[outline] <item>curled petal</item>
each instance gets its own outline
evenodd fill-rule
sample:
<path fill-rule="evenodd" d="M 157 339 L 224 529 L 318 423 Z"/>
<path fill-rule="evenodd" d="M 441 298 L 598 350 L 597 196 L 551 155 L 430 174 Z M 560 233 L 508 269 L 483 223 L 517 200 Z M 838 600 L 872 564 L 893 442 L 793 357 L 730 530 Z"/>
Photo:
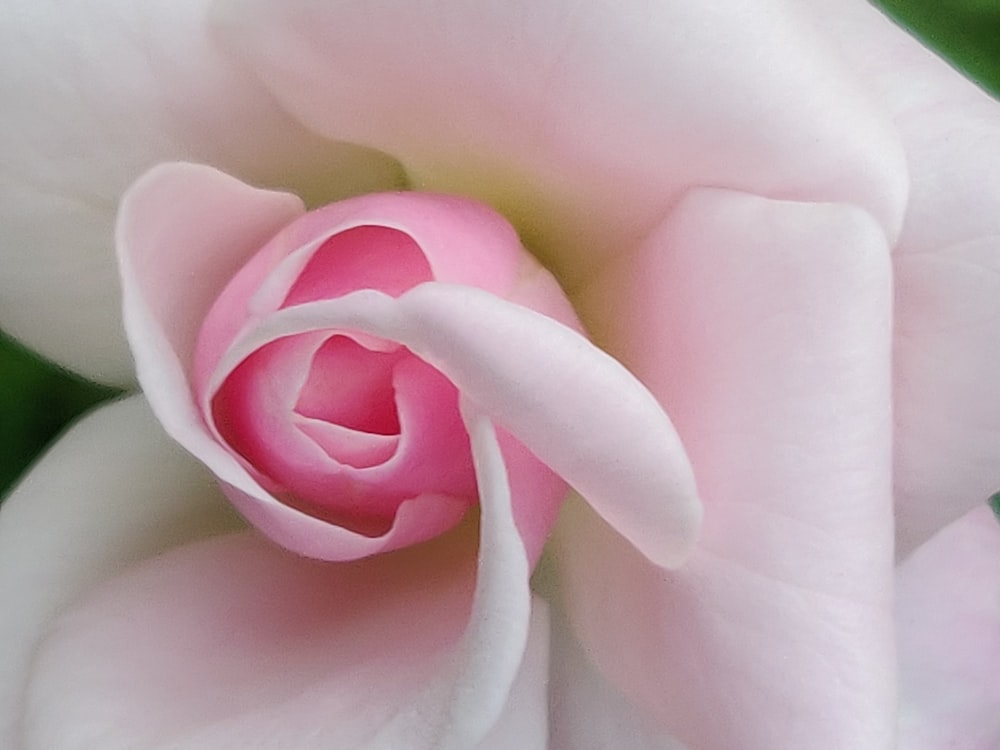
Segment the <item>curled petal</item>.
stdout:
<path fill-rule="evenodd" d="M 693 547 L 702 512 L 687 457 L 670 421 L 652 395 L 621 365 L 574 330 L 546 316 L 472 288 L 433 282 L 418 286 L 396 299 L 369 289 L 337 299 L 304 304 L 275 313 L 236 341 L 217 371 L 219 378 L 262 344 L 295 333 L 343 327 L 398 341 L 445 373 L 460 391 L 571 485 L 621 533 L 654 563 L 668 567 L 680 564 Z"/>

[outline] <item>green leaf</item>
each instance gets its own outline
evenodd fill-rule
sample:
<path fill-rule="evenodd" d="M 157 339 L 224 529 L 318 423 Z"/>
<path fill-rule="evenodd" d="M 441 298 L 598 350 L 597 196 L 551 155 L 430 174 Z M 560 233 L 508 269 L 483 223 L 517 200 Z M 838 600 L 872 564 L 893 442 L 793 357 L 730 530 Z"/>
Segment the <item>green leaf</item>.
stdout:
<path fill-rule="evenodd" d="M 1000 95 L 1000 4 L 995 0 L 876 0 L 877 4 L 900 23 L 907 27 L 928 46 L 936 50 L 984 88 L 996 95 Z"/>
<path fill-rule="evenodd" d="M 71 420 L 85 410 L 102 401 L 119 395 L 120 391 L 91 383 L 37 357 L 4 335 L 0 334 L 0 497 L 4 494 L 23 471 L 66 425 Z"/>

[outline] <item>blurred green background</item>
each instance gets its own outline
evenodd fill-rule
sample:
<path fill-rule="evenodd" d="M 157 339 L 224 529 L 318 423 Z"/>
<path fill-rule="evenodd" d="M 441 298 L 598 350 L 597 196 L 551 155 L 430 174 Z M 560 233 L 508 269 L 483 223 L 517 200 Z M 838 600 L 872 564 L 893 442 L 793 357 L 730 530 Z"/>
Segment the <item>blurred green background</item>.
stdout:
<path fill-rule="evenodd" d="M 37 455 L 74 416 L 102 401 L 118 395 L 117 391 L 89 383 L 41 360 L 0 334 L 0 497 Z M 929 45 L 939 50 L 986 88 L 1000 95 L 1000 0 L 882 0 L 881 5 L 901 22 L 908 26 Z"/>

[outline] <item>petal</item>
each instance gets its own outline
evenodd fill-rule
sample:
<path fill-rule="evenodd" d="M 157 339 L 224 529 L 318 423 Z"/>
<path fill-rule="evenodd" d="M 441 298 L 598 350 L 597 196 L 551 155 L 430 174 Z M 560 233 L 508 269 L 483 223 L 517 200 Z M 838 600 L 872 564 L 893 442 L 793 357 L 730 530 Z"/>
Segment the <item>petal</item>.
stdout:
<path fill-rule="evenodd" d="M 471 4 L 460 0 L 400 4 L 391 0 L 316 3 L 308 0 L 229 0 L 216 4 L 217 32 L 227 49 L 252 69 L 286 107 L 317 133 L 381 148 L 400 157 L 419 187 L 473 195 L 501 209 L 570 288 L 595 270 L 597 263 L 645 235 L 686 188 L 698 184 L 724 185 L 797 200 L 832 200 L 862 204 L 890 230 L 898 228 L 905 198 L 905 173 L 896 137 L 809 24 L 780 2 L 694 4 L 677 0 L 621 8 L 601 2 L 541 3 L 501 0 Z"/>
<path fill-rule="evenodd" d="M 995 378 L 1000 364 L 1000 235 L 948 246 L 932 252 L 899 254 L 896 258 L 897 298 L 897 337 L 894 356 L 896 371 L 896 426 L 897 555 L 902 558 L 933 533 L 969 509 L 1000 485 L 1000 397 Z"/>
<path fill-rule="evenodd" d="M 860 1 L 809 0 L 814 13 L 830 31 L 846 57 L 891 113 L 902 139 L 912 179 L 911 197 L 896 252 L 896 437 L 897 553 L 901 558 L 949 522 L 960 517 L 1000 485 L 1000 390 L 994 385 L 1000 361 L 1000 223 L 1000 174 L 995 166 L 1000 158 L 1000 105 L 868 5 Z"/>
<path fill-rule="evenodd" d="M 121 0 L 97 0 L 73 9 L 51 0 L 16 0 L 7 5 L 7 20 L 0 31 L 0 93 L 5 105 L 0 127 L 0 223 L 4 228 L 0 249 L 0 326 L 33 348 L 91 377 L 120 383 L 133 381 L 131 360 L 121 330 L 118 283 L 112 249 L 115 208 L 126 187 L 154 163 L 174 159 L 210 162 L 257 184 L 295 190 L 317 205 L 347 195 L 399 187 L 405 179 L 396 163 L 385 155 L 315 137 L 289 118 L 261 85 L 223 56 L 206 33 L 206 13 L 211 0 L 183 0 L 158 7 Z"/>
<path fill-rule="evenodd" d="M 533 589 L 551 603 L 551 661 L 549 687 L 551 746 L 556 750 L 605 750 L 609 748 L 627 748 L 631 750 L 689 750 L 667 733 L 655 720 L 629 699 L 596 668 L 577 639 L 563 611 L 557 570 L 550 556 L 545 556 L 533 575 Z"/>
<path fill-rule="evenodd" d="M 678 566 L 690 551 L 698 532 L 701 510 L 687 458 L 671 423 L 653 396 L 621 365 L 569 327 L 542 314 L 471 287 L 432 282 L 418 286 L 396 299 L 371 289 L 336 299 L 304 304 L 275 313 L 237 339 L 220 366 L 222 373 L 266 342 L 296 333 L 333 328 L 353 329 L 399 342 L 445 374 L 467 397 L 587 499 L 594 508 L 657 565 Z M 525 533 L 533 540 L 548 528 Z"/>
<path fill-rule="evenodd" d="M 222 290 L 204 320 L 195 359 L 198 382 L 207 380 L 219 357 L 248 319 L 260 318 L 277 309 L 368 288 L 396 296 L 420 282 L 434 280 L 478 286 L 506 297 L 524 268 L 533 262 L 506 219 L 482 205 L 460 197 L 414 192 L 370 194 L 324 206 L 292 222 L 257 251 Z"/>
<path fill-rule="evenodd" d="M 212 304 L 238 269 L 280 229 L 304 212 L 301 201 L 292 195 L 256 189 L 211 168 L 192 164 L 172 163 L 159 165 L 134 184 L 122 201 L 117 230 L 118 254 L 123 287 L 125 324 L 141 379 L 155 408 L 168 413 L 163 386 L 189 394 L 183 398 L 189 402 L 193 357 L 199 329 Z M 174 393 L 171 400 L 182 401 L 182 395 Z"/>
<path fill-rule="evenodd" d="M 266 529 L 278 542 L 303 554 L 324 559 L 352 559 L 426 539 L 455 524 L 465 511 L 465 503 L 431 493 L 403 503 L 392 527 L 374 538 L 332 525 L 279 502 L 211 434 L 200 416 L 189 385 L 192 354 L 199 326 L 206 310 L 232 273 L 283 225 L 302 212 L 300 201 L 286 194 L 257 190 L 211 168 L 187 164 L 167 164 L 150 171 L 126 196 L 119 219 L 118 238 L 127 331 L 132 343 L 138 372 L 150 404 L 166 431 L 213 471 L 234 503 L 250 521 Z"/>
<path fill-rule="evenodd" d="M 892 744 L 895 688 L 891 609 L 892 523 L 890 488 L 890 373 L 891 305 L 889 257 L 884 235 L 868 215 L 849 206 L 779 202 L 716 189 L 690 193 L 646 246 L 608 273 L 590 292 L 590 304 L 606 306 L 612 350 L 646 382 L 670 414 L 689 454 L 705 505 L 704 532 L 694 554 L 682 569 L 668 573 L 652 568 L 612 534 L 579 503 L 569 503 L 557 528 L 555 556 L 570 618 L 585 648 L 605 675 L 679 739 L 699 750 L 856 747 L 888 749 Z"/>
<path fill-rule="evenodd" d="M 468 400 L 473 401 L 586 498 L 587 502 L 654 564 L 678 566 L 690 552 L 700 528 L 701 509 L 687 457 L 672 424 L 649 392 L 622 366 L 574 330 L 542 314 L 467 287 L 427 283 L 400 299 L 409 347 L 447 374 Z"/>
<path fill-rule="evenodd" d="M 1000 665 L 1000 527 L 988 508 L 977 508 L 939 532 L 902 563 L 897 574 L 897 626 L 900 666 L 901 699 L 900 750 L 935 750 L 946 747 L 973 750 L 986 750 L 1000 745 L 1000 685 L 996 678 Z"/>
<path fill-rule="evenodd" d="M 92 587 L 131 564 L 180 543 L 241 525 L 205 470 L 165 436 L 142 398 L 136 397 L 102 407 L 78 423 L 46 454 L 4 503 L 0 515 L 0 595 L 5 603 L 0 622 L 0 637 L 4 650 L 4 669 L 0 671 L 0 747 L 21 747 L 14 734 L 23 705 L 21 698 L 33 652 L 50 619 Z"/>
<path fill-rule="evenodd" d="M 487 420 L 472 414 L 469 419 L 483 499 L 478 575 L 473 585 L 475 538 L 470 523 L 427 545 L 348 564 L 323 564 L 290 555 L 249 534 L 219 538 L 168 553 L 120 577 L 63 619 L 40 653 L 25 723 L 27 746 L 53 750 L 97 743 L 103 748 L 243 748 L 248 742 L 269 747 L 451 750 L 511 739 L 510 747 L 544 747 L 544 679 L 547 672 L 547 615 L 543 603 L 531 604 L 524 550 L 513 523 L 499 446 Z"/>

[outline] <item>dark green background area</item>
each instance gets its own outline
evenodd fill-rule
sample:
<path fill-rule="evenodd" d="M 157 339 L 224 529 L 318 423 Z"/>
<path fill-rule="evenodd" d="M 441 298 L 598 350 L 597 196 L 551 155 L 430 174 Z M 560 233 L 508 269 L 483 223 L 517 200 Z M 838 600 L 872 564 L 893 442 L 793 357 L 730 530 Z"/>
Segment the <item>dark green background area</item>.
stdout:
<path fill-rule="evenodd" d="M 100 402 L 119 394 L 115 390 L 94 385 L 42 361 L 10 340 L 0 336 L 0 496 L 5 492 L 43 447 L 52 440 L 75 415 Z M 899 20 L 908 25 L 929 45 L 940 50 L 971 77 L 996 94 L 1000 94 L 1000 0 L 882 0 L 882 6 Z"/>
<path fill-rule="evenodd" d="M 908 26 L 928 45 L 950 59 L 971 78 L 996 95 L 1000 95 L 1000 0 L 880 0 L 876 4 L 881 6 L 901 23 Z"/>
<path fill-rule="evenodd" d="M 114 389 L 98 386 L 44 361 L 6 337 L 0 334 L 0 495 L 9 487 L 43 447 L 51 441 L 73 417 L 95 404 L 119 394 Z"/>

